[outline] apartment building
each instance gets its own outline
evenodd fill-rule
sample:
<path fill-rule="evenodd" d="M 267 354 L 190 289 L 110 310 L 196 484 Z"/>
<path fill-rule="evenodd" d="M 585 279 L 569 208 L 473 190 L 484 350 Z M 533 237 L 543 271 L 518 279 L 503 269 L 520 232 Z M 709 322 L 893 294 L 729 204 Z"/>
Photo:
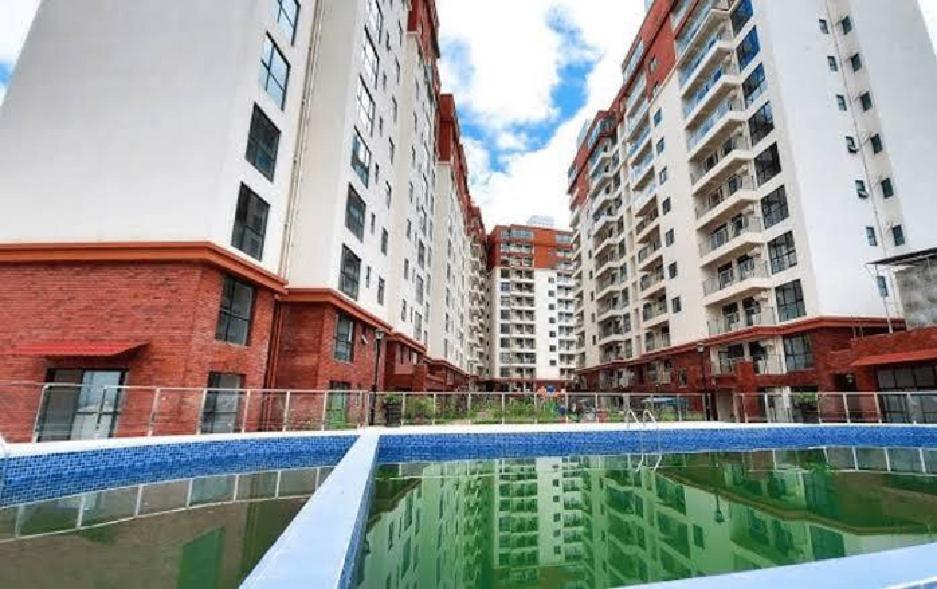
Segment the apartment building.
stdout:
<path fill-rule="evenodd" d="M 187 387 L 442 390 L 468 386 L 470 357 L 477 372 L 480 340 L 467 338 L 470 319 L 485 314 L 484 300 L 471 296 L 466 268 L 485 263 L 476 244 L 482 220 L 469 195 L 453 97 L 441 93 L 438 74 L 438 20 L 432 0 L 209 1 L 175 11 L 154 0 L 137 1 L 131 10 L 117 9 L 114 0 L 91 0 L 82 3 L 46 2 L 39 9 L 0 114 L 0 196 L 5 212 L 0 219 L 0 274 L 7 287 L 0 296 L 0 380 L 78 383 L 99 390 L 102 385 L 170 385 Z"/>
<path fill-rule="evenodd" d="M 575 360 L 574 305 L 575 283 L 572 276 L 573 264 L 572 234 L 549 227 L 529 225 L 496 226 L 488 237 L 488 265 L 490 276 L 490 303 L 491 381 L 497 390 L 535 391 L 542 386 L 564 387 L 574 378 Z"/>
<path fill-rule="evenodd" d="M 860 0 L 774 2 L 763 0 L 655 0 L 622 66 L 623 84 L 613 103 L 585 128 L 568 176 L 576 261 L 578 361 L 583 384 L 595 387 L 711 393 L 711 407 L 729 417 L 724 390 L 848 390 L 853 381 L 849 368 L 833 371 L 829 355 L 847 347 L 853 337 L 886 331 L 900 314 L 892 275 L 869 266 L 872 260 L 933 246 L 937 233 L 926 220 L 936 171 L 925 162 L 932 152 L 922 141 L 937 129 L 927 105 L 937 86 L 937 61 L 916 2 Z"/>

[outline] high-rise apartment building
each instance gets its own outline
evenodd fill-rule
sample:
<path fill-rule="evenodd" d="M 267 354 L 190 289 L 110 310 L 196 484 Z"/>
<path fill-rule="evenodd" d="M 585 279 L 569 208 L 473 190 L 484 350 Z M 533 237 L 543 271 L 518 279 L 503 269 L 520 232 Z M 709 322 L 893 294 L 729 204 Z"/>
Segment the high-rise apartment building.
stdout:
<path fill-rule="evenodd" d="M 491 379 L 498 390 L 534 391 L 541 386 L 565 387 L 574 377 L 575 360 L 573 255 L 571 246 L 572 234 L 550 228 L 528 225 L 495 226 L 488 240 L 488 266 L 490 274 L 490 305 Z"/>
<path fill-rule="evenodd" d="M 432 0 L 254 0 L 234 3 L 212 0 L 174 9 L 154 0 L 141 0 L 128 9 L 111 0 L 80 2 L 45 2 L 40 7 L 0 114 L 0 275 L 5 286 L 0 298 L 0 379 L 85 384 L 334 389 L 453 390 L 485 374 L 478 365 L 487 355 L 475 321 L 487 313 L 485 298 L 472 291 L 479 267 L 485 265 L 482 219 L 469 194 L 454 98 L 439 91 L 437 17 Z"/>
<path fill-rule="evenodd" d="M 937 131 L 928 103 L 937 90 L 937 61 L 916 2 L 860 0 L 774 2 L 767 0 L 654 1 L 623 64 L 623 86 L 609 109 L 599 113 L 584 134 L 569 175 L 574 245 L 577 253 L 579 366 L 583 380 L 593 387 L 708 392 L 721 417 L 728 417 L 730 397 L 715 392 L 745 390 L 849 390 L 850 370 L 833 370 L 831 357 L 856 335 L 881 332 L 900 315 L 892 276 L 871 269 L 871 260 L 931 246 L 937 241 L 937 233 L 928 222 L 937 170 L 928 163 L 933 151 L 923 140 Z"/>

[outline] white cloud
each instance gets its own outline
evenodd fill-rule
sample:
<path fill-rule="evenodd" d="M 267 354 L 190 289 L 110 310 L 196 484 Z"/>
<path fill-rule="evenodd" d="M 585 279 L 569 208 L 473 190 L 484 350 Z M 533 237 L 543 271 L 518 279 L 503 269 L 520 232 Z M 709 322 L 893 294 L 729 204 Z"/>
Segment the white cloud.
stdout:
<path fill-rule="evenodd" d="M 1 0 L 0 5 L 0 62 L 15 63 L 27 35 L 40 0 Z"/>
<path fill-rule="evenodd" d="M 567 169 L 574 154 L 576 137 L 583 122 L 610 104 L 620 86 L 620 64 L 644 16 L 643 0 L 438 0 L 444 52 L 441 73 L 445 90 L 454 92 L 462 112 L 469 111 L 490 135 L 492 146 L 469 140 L 466 146 L 473 196 L 483 208 L 486 225 L 523 222 L 533 214 L 553 215 L 561 226 L 568 221 L 568 198 L 565 193 Z M 542 148 L 501 157 L 504 171 L 492 171 L 490 147 L 506 150 L 522 149 L 526 139 L 509 128 L 513 125 L 551 120 L 557 113 L 550 94 L 560 82 L 559 69 L 565 64 L 587 58 L 597 63 L 586 81 L 586 105 L 571 119 L 562 123 Z M 564 24 L 578 29 L 583 46 L 573 46 L 549 24 L 560 16 Z M 455 49 L 454 54 L 446 54 L 449 48 Z"/>

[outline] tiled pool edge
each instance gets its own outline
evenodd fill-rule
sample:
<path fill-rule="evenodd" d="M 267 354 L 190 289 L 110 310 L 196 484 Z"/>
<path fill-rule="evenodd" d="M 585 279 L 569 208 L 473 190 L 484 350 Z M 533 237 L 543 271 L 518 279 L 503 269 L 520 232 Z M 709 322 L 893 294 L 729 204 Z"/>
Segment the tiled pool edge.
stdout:
<path fill-rule="evenodd" d="M 373 432 L 367 432 L 360 436 L 326 481 L 307 502 L 277 541 L 268 551 L 241 586 L 247 589 L 282 589 L 314 587 L 347 589 L 353 585 L 356 566 L 369 510 L 380 436 Z"/>

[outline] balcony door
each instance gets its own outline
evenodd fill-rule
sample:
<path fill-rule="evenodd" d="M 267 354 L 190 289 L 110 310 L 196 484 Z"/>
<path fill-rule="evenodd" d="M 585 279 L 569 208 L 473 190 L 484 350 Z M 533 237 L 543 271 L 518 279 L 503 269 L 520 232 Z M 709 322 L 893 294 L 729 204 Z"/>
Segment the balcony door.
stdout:
<path fill-rule="evenodd" d="M 37 425 L 37 441 L 83 440 L 111 437 L 115 431 L 120 411 L 120 396 L 126 373 L 122 371 L 110 370 L 55 369 L 50 372 L 50 384 L 45 388 L 40 416 Z"/>

